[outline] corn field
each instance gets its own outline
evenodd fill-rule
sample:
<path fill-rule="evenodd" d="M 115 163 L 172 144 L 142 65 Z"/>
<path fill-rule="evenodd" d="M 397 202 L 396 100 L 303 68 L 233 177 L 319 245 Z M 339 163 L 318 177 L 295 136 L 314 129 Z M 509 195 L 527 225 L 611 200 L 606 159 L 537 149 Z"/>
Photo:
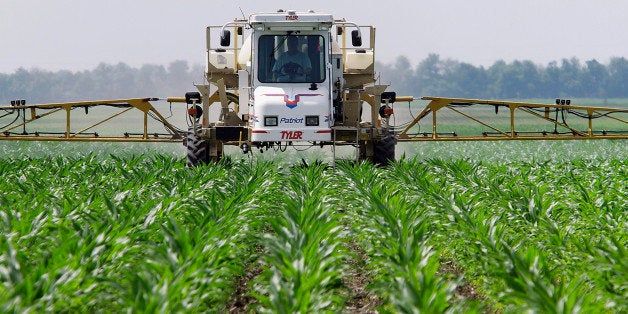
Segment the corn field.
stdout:
<path fill-rule="evenodd" d="M 405 158 L 385 168 L 342 161 L 334 167 L 325 162 L 285 163 L 265 160 L 229 159 L 217 164 L 187 169 L 183 159 L 164 154 L 99 154 L 93 152 L 29 157 L 16 154 L 0 159 L 0 312 L 266 312 L 270 313 L 367 312 L 435 313 L 503 312 L 580 313 L 628 311 L 628 160 L 624 157 L 485 161 L 472 158 Z"/>

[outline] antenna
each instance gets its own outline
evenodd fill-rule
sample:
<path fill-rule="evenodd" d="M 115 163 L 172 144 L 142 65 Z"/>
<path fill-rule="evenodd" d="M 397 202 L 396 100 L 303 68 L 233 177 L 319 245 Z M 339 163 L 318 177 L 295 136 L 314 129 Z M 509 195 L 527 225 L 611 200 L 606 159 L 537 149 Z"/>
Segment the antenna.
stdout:
<path fill-rule="evenodd" d="M 238 9 L 239 8 L 242 14 L 243 18 L 243 20 L 246 20 L 246 17 L 243 11 L 239 5 Z"/>

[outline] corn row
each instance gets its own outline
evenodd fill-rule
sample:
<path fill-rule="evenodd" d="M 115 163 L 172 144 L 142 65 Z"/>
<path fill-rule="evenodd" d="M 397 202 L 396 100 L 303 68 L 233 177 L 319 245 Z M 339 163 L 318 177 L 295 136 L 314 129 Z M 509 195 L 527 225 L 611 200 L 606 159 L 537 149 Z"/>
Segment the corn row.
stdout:
<path fill-rule="evenodd" d="M 0 277 L 4 283 L 0 295 L 3 311 L 98 311 L 111 309 L 154 312 L 193 311 L 224 308 L 234 290 L 235 278 L 243 274 L 245 265 L 252 261 L 241 256 L 251 256 L 255 245 L 252 234 L 258 232 L 265 213 L 257 208 L 266 204 L 259 196 L 266 194 L 275 187 L 267 181 L 267 167 L 213 167 L 191 171 L 173 160 L 158 158 L 145 163 L 143 156 L 120 160 L 46 160 L 35 163 L 12 164 L 20 170 L 8 173 L 6 182 L 18 187 L 2 195 Z M 37 181 L 36 176 L 45 178 Z"/>
<path fill-rule="evenodd" d="M 269 253 L 263 260 L 267 270 L 257 286 L 256 298 L 261 302 L 260 311 L 275 313 L 302 313 L 338 310 L 342 302 L 334 288 L 339 286 L 345 254 L 341 245 L 344 235 L 341 226 L 338 222 L 337 213 L 333 210 L 334 200 L 326 186 L 330 175 L 323 166 L 317 165 L 307 168 L 294 168 L 286 181 L 283 197 L 279 197 L 283 204 L 282 212 L 274 219 L 270 220 L 270 225 L 273 232 L 264 235 L 263 242 Z"/>
<path fill-rule="evenodd" d="M 355 199 L 363 201 L 355 207 L 353 228 L 356 236 L 363 244 L 368 254 L 374 279 L 373 288 L 388 301 L 388 305 L 400 312 L 420 312 L 437 313 L 442 312 L 450 307 L 450 300 L 456 287 L 455 282 L 436 276 L 439 264 L 437 251 L 429 244 L 432 233 L 429 226 L 429 215 L 422 208 L 420 201 L 408 198 L 398 192 L 397 187 L 388 185 L 383 173 L 368 169 L 364 164 L 356 167 L 343 167 L 341 177 L 347 177 L 349 186 L 354 187 Z"/>

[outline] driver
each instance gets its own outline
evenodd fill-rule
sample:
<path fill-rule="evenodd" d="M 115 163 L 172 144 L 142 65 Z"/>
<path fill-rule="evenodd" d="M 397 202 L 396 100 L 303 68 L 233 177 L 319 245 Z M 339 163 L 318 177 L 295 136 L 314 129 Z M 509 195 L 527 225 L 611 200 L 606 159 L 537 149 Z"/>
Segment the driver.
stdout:
<path fill-rule="evenodd" d="M 306 77 L 305 76 L 311 72 L 311 63 L 309 57 L 304 53 L 299 51 L 298 46 L 298 38 L 295 36 L 287 36 L 287 42 L 288 50 L 280 55 L 273 67 L 273 71 L 277 82 L 305 82 Z"/>

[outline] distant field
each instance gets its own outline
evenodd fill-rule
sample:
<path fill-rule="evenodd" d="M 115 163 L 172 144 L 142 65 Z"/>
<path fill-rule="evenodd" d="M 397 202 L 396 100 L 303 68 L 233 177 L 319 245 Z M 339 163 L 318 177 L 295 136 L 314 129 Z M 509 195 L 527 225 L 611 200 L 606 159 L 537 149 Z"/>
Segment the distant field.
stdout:
<path fill-rule="evenodd" d="M 479 142 L 432 142 L 398 143 L 396 149 L 396 158 L 442 159 L 446 160 L 465 159 L 480 162 L 521 162 L 582 159 L 628 159 L 628 141 L 624 140 L 613 141 L 605 140 L 587 140 L 583 141 L 539 141 Z M 174 159 L 185 159 L 185 147 L 178 143 L 74 143 L 52 142 L 0 142 L 0 158 L 15 160 L 26 159 L 85 157 L 92 155 L 106 157 L 113 155 L 122 157 L 162 155 Z M 227 147 L 227 155 L 237 160 L 266 161 L 289 165 L 305 160 L 309 162 L 323 161 L 329 163 L 333 160 L 329 149 L 310 148 L 304 151 L 297 151 L 290 149 L 286 152 L 267 151 L 262 154 L 256 151 L 251 156 L 242 154 L 241 149 L 234 147 Z M 338 159 L 355 159 L 355 149 L 343 147 L 337 149 Z"/>

